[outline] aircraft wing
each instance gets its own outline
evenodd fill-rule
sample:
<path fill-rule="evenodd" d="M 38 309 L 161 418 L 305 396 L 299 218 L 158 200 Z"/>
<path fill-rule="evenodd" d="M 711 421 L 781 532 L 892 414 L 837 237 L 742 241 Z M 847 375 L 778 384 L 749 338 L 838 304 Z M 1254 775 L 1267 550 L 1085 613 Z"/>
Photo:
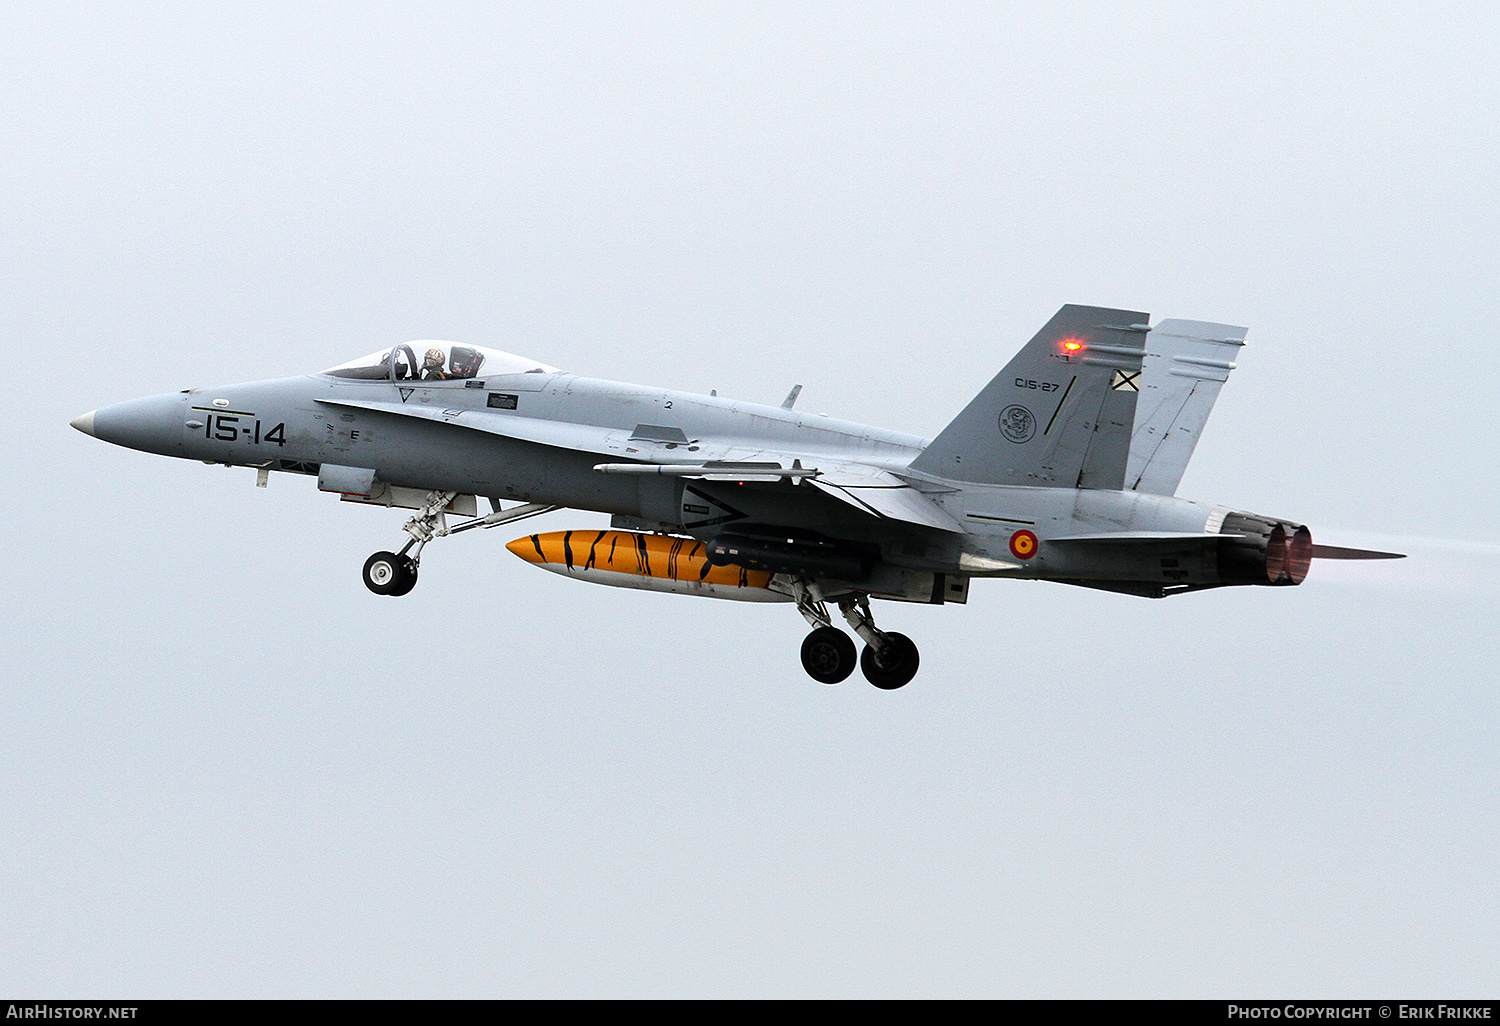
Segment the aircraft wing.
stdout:
<path fill-rule="evenodd" d="M 703 439 L 697 442 L 699 451 L 692 454 L 692 462 L 655 463 L 632 454 L 630 430 L 523 417 L 496 417 L 477 411 L 351 399 L 319 399 L 320 402 L 453 425 L 531 443 L 606 456 L 641 460 L 633 463 L 602 463 L 594 468 L 604 473 L 655 474 L 712 480 L 773 482 L 784 479 L 801 480 L 867 514 L 950 532 L 964 533 L 961 525 L 919 491 L 887 471 L 871 466 L 803 453 L 771 451 L 749 439 Z"/>
<path fill-rule="evenodd" d="M 622 459 L 647 460 L 644 450 L 661 440 L 636 436 L 631 430 L 547 419 L 523 417 L 497 417 L 482 411 L 380 401 L 324 398 L 318 402 L 446 424 L 525 442 Z M 774 460 L 777 455 L 747 439 L 706 438 L 694 442 L 699 449 L 688 457 L 695 463 L 714 461 L 733 463 Z M 796 454 L 785 454 L 789 464 Z M 753 479 L 740 476 L 738 480 Z"/>
<path fill-rule="evenodd" d="M 759 451 L 757 461 L 711 461 L 689 464 L 614 463 L 599 464 L 594 468 L 597 472 L 638 476 L 668 476 L 711 481 L 766 482 L 789 480 L 807 483 L 867 514 L 962 534 L 964 527 L 920 492 L 889 472 L 873 466 L 841 461 L 821 461 L 813 457 L 788 455 L 781 460 L 765 460 L 765 456 L 777 454 Z"/>
<path fill-rule="evenodd" d="M 347 399 L 318 399 L 322 403 L 453 425 L 526 442 L 603 455 L 621 456 L 626 453 L 630 432 L 593 425 L 523 417 L 498 417 L 478 411 L 391 402 Z M 727 452 L 713 452 L 711 458 L 726 458 Z"/>

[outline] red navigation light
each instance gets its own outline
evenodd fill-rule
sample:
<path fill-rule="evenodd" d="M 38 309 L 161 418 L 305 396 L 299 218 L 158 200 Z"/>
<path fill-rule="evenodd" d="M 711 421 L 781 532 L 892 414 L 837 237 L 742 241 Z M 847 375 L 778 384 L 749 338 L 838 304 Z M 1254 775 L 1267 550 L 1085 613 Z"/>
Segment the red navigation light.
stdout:
<path fill-rule="evenodd" d="M 1070 354 L 1076 353 L 1086 348 L 1083 342 L 1072 338 L 1063 340 L 1061 344 L 1064 351 Z"/>

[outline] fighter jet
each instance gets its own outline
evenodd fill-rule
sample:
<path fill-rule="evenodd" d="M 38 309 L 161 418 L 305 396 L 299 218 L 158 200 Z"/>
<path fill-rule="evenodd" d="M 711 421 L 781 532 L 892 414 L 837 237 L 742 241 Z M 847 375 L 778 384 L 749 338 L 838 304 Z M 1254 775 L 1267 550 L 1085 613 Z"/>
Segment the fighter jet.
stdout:
<path fill-rule="evenodd" d="M 736 600 L 791 603 L 812 628 L 800 647 L 804 669 L 822 684 L 838 684 L 858 666 L 875 687 L 894 690 L 914 679 L 920 652 L 906 635 L 876 627 L 871 600 L 963 605 L 974 579 L 1040 579 L 1154 599 L 1238 584 L 1283 587 L 1303 584 L 1313 560 L 1400 558 L 1399 554 L 1316 545 L 1303 523 L 1175 497 L 1175 491 L 1247 333 L 1243 327 L 1189 320 L 1150 321 L 1146 312 L 1065 305 L 934 439 L 929 439 L 795 410 L 798 385 L 779 407 L 577 376 L 503 351 L 440 341 L 404 342 L 313 375 L 157 395 L 108 406 L 73 419 L 72 427 L 99 439 L 146 452 L 256 469 L 261 487 L 272 472 L 316 476 L 319 489 L 353 502 L 414 509 L 401 549 L 375 552 L 363 566 L 363 582 L 376 596 L 404 596 L 416 585 L 424 547 L 438 538 L 564 509 L 610 513 L 611 528 L 562 530 L 521 536 L 507 546 L 524 560 L 567 577 L 606 585 Z M 860 655 L 831 610 L 865 643 Z"/>

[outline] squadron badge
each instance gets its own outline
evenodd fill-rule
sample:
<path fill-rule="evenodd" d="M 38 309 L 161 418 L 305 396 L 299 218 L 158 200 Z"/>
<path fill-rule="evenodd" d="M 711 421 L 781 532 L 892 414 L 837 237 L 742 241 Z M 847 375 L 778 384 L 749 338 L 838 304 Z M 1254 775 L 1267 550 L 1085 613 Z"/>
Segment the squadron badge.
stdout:
<path fill-rule="evenodd" d="M 999 429 L 1008 441 L 1018 444 L 1027 442 L 1034 436 L 1036 423 L 1034 415 L 1024 406 L 1013 404 L 1003 409 L 999 416 Z"/>

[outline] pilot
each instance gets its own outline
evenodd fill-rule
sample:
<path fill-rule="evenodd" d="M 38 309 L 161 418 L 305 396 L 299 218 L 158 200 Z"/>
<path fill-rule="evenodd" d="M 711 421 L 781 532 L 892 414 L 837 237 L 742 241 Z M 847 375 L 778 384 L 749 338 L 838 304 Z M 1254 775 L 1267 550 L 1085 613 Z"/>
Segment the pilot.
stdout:
<path fill-rule="evenodd" d="M 437 348 L 431 348 L 425 353 L 421 380 L 445 380 L 450 376 L 444 372 L 444 354 L 442 350 Z"/>

